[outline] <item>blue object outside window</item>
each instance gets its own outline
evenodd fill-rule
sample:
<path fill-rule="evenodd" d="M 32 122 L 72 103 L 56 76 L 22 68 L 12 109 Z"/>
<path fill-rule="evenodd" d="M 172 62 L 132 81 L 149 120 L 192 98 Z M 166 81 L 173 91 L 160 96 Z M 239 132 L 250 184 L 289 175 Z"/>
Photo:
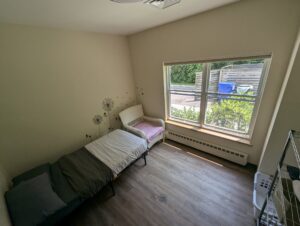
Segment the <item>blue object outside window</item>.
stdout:
<path fill-rule="evenodd" d="M 218 85 L 218 92 L 221 93 L 226 93 L 230 94 L 231 93 L 235 90 L 235 86 L 236 86 L 234 82 L 220 82 Z"/>

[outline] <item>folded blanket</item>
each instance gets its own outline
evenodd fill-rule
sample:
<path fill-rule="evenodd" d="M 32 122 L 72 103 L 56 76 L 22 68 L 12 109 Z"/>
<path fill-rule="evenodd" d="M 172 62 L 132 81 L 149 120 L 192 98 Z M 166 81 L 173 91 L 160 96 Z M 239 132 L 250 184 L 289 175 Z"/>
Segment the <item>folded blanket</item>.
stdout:
<path fill-rule="evenodd" d="M 70 154 L 63 156 L 58 162 L 62 172 L 74 190 L 79 193 L 81 197 L 86 198 L 92 197 L 97 193 L 107 184 L 112 180 L 113 176 L 112 171 L 103 163 L 97 159 L 84 148 L 83 148 Z"/>

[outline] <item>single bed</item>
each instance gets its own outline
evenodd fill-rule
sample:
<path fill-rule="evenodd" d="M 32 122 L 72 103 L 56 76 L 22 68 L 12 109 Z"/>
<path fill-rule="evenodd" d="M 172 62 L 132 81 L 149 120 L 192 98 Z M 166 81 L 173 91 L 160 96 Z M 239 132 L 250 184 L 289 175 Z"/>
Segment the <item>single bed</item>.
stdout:
<path fill-rule="evenodd" d="M 53 164 L 45 164 L 28 171 L 18 176 L 13 179 L 13 188 L 5 194 L 10 214 L 14 225 L 19 226 L 25 226 L 36 225 L 45 226 L 54 225 L 78 207 L 87 199 L 92 197 L 102 189 L 105 185 L 110 184 L 114 193 L 112 182 L 120 173 L 136 161 L 143 157 L 146 165 L 147 145 L 145 140 L 125 131 L 120 130 L 116 130 L 98 139 L 76 151 L 61 157 L 58 161 Z M 30 202 L 28 197 L 35 197 L 34 200 L 39 200 L 39 190 L 42 186 L 47 190 L 46 194 L 42 194 L 42 199 L 48 201 L 40 203 L 41 206 L 33 206 L 37 202 Z M 56 199 L 60 204 L 58 209 L 57 204 L 54 212 L 44 211 L 50 208 L 47 204 L 42 203 L 53 203 L 53 199 L 47 197 L 53 197 L 53 195 L 57 195 Z M 27 202 L 22 189 L 25 184 L 27 187 Z M 30 191 L 27 184 L 31 185 L 31 188 L 34 183 L 35 191 Z M 38 182 L 42 180 L 48 182 L 43 185 Z M 31 213 L 33 208 L 36 213 Z M 30 213 L 33 217 L 28 217 Z"/>

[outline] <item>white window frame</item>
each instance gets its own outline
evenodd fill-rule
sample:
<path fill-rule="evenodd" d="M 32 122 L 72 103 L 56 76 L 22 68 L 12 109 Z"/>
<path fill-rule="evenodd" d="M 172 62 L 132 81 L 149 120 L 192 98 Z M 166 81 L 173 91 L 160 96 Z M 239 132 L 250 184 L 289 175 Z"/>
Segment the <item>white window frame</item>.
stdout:
<path fill-rule="evenodd" d="M 164 63 L 165 85 L 165 97 L 166 103 L 165 105 L 166 119 L 170 121 L 175 121 L 175 122 L 184 124 L 191 125 L 200 129 L 201 128 L 222 133 L 228 135 L 247 139 L 251 139 L 254 129 L 256 120 L 264 89 L 267 78 L 270 65 L 271 61 L 271 55 L 264 55 L 262 56 L 241 57 L 235 58 L 231 58 L 219 59 L 204 61 L 183 62 L 171 63 Z M 240 133 L 232 130 L 211 125 L 205 125 L 205 118 L 208 96 L 209 95 L 223 95 L 220 94 L 208 92 L 209 79 L 210 73 L 210 67 L 211 63 L 221 61 L 228 61 L 256 59 L 258 58 L 264 58 L 264 63 L 256 96 L 254 98 L 254 106 L 250 123 L 248 133 Z M 171 93 L 172 91 L 170 87 L 171 83 L 170 73 L 169 66 L 180 64 L 203 64 L 202 85 L 200 95 L 200 113 L 199 120 L 196 122 L 186 120 L 177 118 L 171 116 L 170 112 L 171 106 Z M 242 96 L 241 94 L 237 96 Z M 229 95 L 233 96 L 232 94 Z"/>

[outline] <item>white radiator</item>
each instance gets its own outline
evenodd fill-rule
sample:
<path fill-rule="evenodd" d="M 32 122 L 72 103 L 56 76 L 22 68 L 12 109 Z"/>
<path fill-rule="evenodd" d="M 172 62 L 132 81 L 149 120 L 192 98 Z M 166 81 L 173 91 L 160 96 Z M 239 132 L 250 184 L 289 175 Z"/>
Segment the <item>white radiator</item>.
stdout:
<path fill-rule="evenodd" d="M 219 146 L 213 144 L 198 140 L 194 138 L 188 137 L 186 136 L 173 131 L 168 131 L 166 135 L 168 139 L 173 140 L 175 141 L 200 150 L 217 156 L 242 165 L 246 165 L 247 164 L 248 154 L 243 153 L 233 150 L 229 150 Z"/>

